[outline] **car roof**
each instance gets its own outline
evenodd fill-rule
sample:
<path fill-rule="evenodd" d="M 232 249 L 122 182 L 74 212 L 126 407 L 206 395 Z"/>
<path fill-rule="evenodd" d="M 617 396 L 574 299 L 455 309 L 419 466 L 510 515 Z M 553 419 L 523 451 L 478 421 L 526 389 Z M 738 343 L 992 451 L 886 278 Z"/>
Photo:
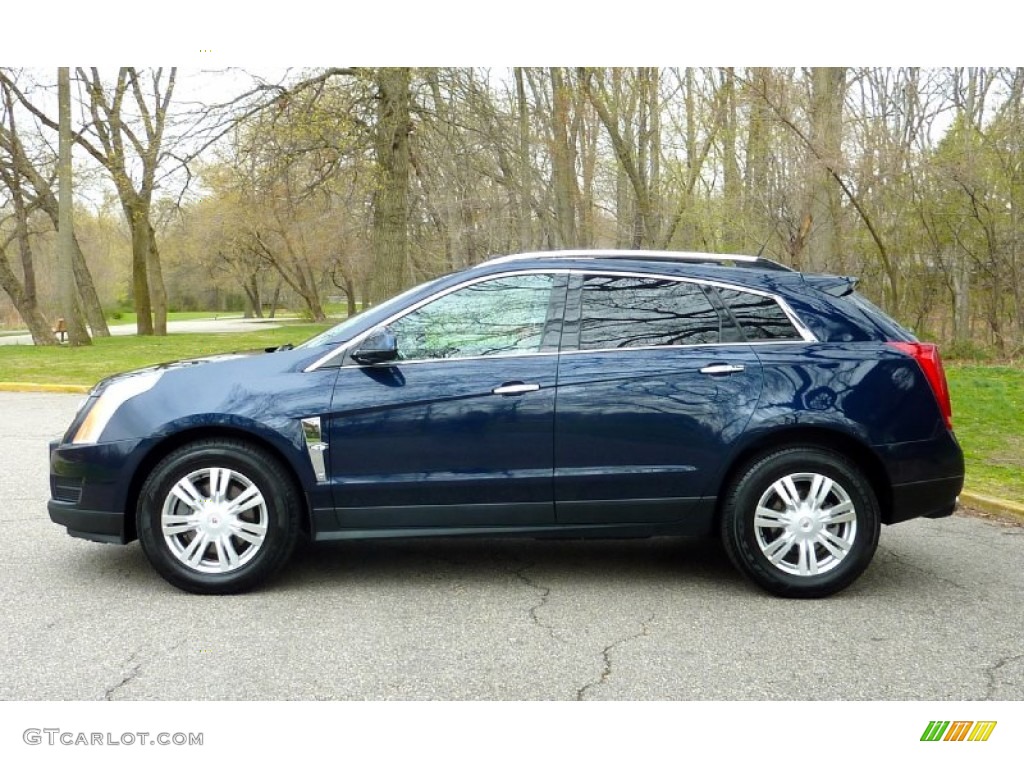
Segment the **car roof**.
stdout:
<path fill-rule="evenodd" d="M 497 256 L 484 262 L 484 264 L 505 264 L 512 262 L 546 259 L 585 259 L 592 260 L 615 259 L 625 259 L 631 261 L 668 261 L 692 264 L 707 264 L 722 266 L 744 267 L 750 269 L 763 269 L 781 272 L 792 272 L 793 270 L 779 262 L 757 256 L 734 253 L 703 253 L 696 251 L 659 251 L 624 249 L 602 249 L 574 248 L 565 250 L 551 251 L 531 251 L 524 253 L 514 253 L 507 256 Z"/>
<path fill-rule="evenodd" d="M 771 259 L 737 254 L 717 254 L 686 251 L 606 250 L 573 249 L 554 251 L 539 251 L 498 256 L 478 264 L 471 269 L 490 272 L 509 268 L 526 269 L 566 267 L 579 269 L 583 265 L 594 268 L 650 272 L 703 278 L 753 286 L 802 280 L 803 275 Z"/>

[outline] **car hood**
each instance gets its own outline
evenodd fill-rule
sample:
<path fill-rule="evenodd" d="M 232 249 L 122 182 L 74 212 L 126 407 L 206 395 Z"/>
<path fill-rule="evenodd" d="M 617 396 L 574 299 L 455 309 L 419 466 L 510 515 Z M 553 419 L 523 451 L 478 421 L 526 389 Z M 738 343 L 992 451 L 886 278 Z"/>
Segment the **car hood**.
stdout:
<path fill-rule="evenodd" d="M 179 372 L 211 365 L 221 365 L 234 362 L 261 359 L 268 356 L 282 348 L 276 347 L 272 347 L 223 353 L 164 362 L 141 368 L 114 374 L 102 380 L 91 390 L 90 394 L 97 394 L 114 382 L 128 378 L 155 372 L 166 373 Z"/>

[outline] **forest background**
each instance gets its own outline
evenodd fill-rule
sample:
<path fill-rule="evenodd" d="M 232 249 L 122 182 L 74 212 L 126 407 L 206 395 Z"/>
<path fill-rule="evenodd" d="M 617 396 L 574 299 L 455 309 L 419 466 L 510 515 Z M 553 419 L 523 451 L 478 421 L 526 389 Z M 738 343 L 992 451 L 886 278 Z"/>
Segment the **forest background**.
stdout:
<path fill-rule="evenodd" d="M 426 278 L 505 253 L 553 248 L 647 248 L 761 254 L 799 269 L 857 275 L 863 292 L 923 338 L 939 340 L 947 357 L 1014 360 L 1024 351 L 1024 67 L 618 67 L 338 67 L 263 71 L 116 67 L 70 69 L 74 157 L 77 308 L 95 336 L 104 336 L 109 320 L 136 311 L 139 334 L 164 334 L 168 312 L 206 310 L 260 317 L 290 309 L 314 321 L 355 311 Z M 57 70 L 2 67 L 0 82 L 0 325 L 29 329 L 38 344 L 51 344 L 53 320 L 64 313 L 57 294 Z"/>

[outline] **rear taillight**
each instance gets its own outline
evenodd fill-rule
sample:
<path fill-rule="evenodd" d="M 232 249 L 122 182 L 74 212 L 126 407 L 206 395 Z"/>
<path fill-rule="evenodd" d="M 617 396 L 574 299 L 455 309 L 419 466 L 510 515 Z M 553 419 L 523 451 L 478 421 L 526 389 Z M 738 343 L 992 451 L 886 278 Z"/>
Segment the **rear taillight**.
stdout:
<path fill-rule="evenodd" d="M 936 398 L 948 429 L 952 429 L 952 412 L 948 386 L 941 359 L 937 346 L 930 343 L 889 341 L 887 344 L 914 358 L 922 370 Z"/>

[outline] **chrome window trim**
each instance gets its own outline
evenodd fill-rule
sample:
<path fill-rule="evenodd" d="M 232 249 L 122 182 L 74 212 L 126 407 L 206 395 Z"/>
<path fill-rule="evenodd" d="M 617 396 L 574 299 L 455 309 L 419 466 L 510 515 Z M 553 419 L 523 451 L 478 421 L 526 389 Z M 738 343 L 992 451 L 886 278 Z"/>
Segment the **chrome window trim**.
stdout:
<path fill-rule="evenodd" d="M 431 358 L 396 361 L 392 363 L 372 365 L 360 364 L 345 365 L 346 368 L 380 368 L 389 365 L 401 365 L 402 367 L 427 363 L 446 363 L 482 360 L 505 360 L 558 355 L 559 351 L 548 351 L 546 352 L 516 353 L 504 355 L 479 355 L 462 357 L 442 358 Z"/>
<path fill-rule="evenodd" d="M 543 269 L 544 268 L 504 271 L 475 277 L 455 284 L 420 300 L 409 306 L 390 315 L 386 319 L 354 337 L 317 360 L 305 368 L 303 372 L 313 372 L 339 355 L 343 355 L 379 328 L 389 325 L 416 310 L 457 290 L 490 280 L 522 275 L 539 274 L 545 275 L 570 274 L 571 270 L 564 268 Z M 498 358 L 502 359 L 543 354 L 557 354 L 557 352 L 542 353 L 537 352 L 519 354 L 431 359 L 416 361 L 396 361 L 403 365 L 419 362 L 438 362 L 444 360 L 461 360 Z M 380 367 L 359 365 L 351 367 Z"/>
<path fill-rule="evenodd" d="M 627 347 L 608 347 L 580 350 L 566 350 L 558 353 L 564 355 L 573 355 L 599 353 L 662 350 L 683 350 L 707 348 L 762 346 L 766 344 L 781 345 L 805 345 L 810 342 L 802 340 L 785 340 L 783 341 L 727 342 L 676 345 L 650 345 Z"/>
<path fill-rule="evenodd" d="M 422 299 L 412 305 L 389 316 L 384 320 L 334 349 L 305 368 L 304 372 L 315 371 L 338 356 L 343 355 L 379 328 L 386 326 L 423 306 L 462 288 L 489 280 L 528 274 L 562 274 L 586 276 L 590 275 L 667 280 L 709 286 L 757 295 L 774 300 L 780 307 L 801 336 L 802 340 L 759 340 L 740 342 L 726 342 L 685 345 L 658 345 L 639 347 L 618 347 L 597 349 L 523 353 L 517 354 L 428 359 L 411 361 L 399 361 L 402 365 L 486 359 L 507 359 L 559 354 L 573 354 L 581 352 L 618 351 L 645 349 L 684 348 L 719 346 L 756 346 L 768 344 L 798 344 L 815 343 L 819 340 L 800 319 L 783 298 L 771 292 L 716 280 L 655 273 L 601 269 L 557 268 L 548 269 L 539 268 L 505 271 L 481 275 L 448 287 L 442 291 Z M 354 365 L 350 367 L 367 368 L 380 366 Z"/>
<path fill-rule="evenodd" d="M 819 340 L 816 336 L 799 317 L 783 297 L 776 295 L 771 295 L 780 306 L 801 335 L 804 343 L 817 343 Z M 761 341 L 755 343 L 784 343 L 782 342 L 767 342 Z"/>

